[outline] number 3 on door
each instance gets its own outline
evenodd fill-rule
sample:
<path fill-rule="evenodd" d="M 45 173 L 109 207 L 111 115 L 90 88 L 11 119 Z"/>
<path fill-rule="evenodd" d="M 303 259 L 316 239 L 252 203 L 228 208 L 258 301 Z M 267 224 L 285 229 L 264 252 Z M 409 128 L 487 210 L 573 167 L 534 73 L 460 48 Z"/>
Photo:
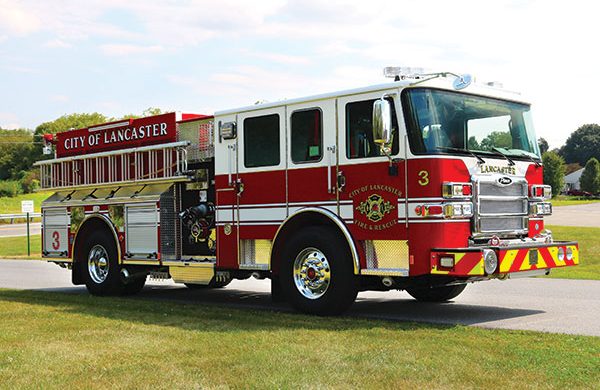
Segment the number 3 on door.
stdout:
<path fill-rule="evenodd" d="M 418 174 L 419 178 L 420 176 L 420 180 L 418 180 L 418 182 L 421 186 L 425 186 L 429 184 L 429 172 L 426 170 L 421 170 Z"/>

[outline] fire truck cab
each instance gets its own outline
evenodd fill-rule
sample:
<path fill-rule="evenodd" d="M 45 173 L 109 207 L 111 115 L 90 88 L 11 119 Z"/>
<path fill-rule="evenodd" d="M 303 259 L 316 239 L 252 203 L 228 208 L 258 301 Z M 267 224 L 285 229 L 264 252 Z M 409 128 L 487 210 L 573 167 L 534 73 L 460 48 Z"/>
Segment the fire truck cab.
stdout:
<path fill-rule="evenodd" d="M 551 188 L 543 184 L 541 160 L 529 105 L 521 96 L 490 85 L 476 84 L 470 77 L 441 73 L 400 75 L 392 83 L 310 97 L 220 111 L 211 116 L 175 113 L 120 121 L 56 134 L 56 158 L 39 162 L 43 188 L 56 191 L 43 204 L 42 258 L 72 269 L 73 284 L 85 284 L 92 294 L 130 294 L 142 290 L 147 277 L 170 278 L 191 288 L 218 288 L 235 279 L 270 278 L 274 297 L 283 297 L 302 312 L 331 315 L 348 309 L 359 291 L 403 289 L 420 301 L 446 301 L 458 296 L 469 282 L 548 274 L 552 268 L 579 264 L 578 243 L 554 241 L 542 218 L 551 213 Z"/>

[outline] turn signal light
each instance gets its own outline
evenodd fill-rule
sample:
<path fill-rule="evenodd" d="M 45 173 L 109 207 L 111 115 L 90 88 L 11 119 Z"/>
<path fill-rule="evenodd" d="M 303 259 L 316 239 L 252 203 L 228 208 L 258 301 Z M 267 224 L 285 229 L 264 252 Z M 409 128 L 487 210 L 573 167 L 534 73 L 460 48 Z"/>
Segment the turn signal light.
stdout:
<path fill-rule="evenodd" d="M 552 196 L 552 190 L 551 186 L 545 185 L 533 185 L 531 188 L 531 197 L 537 199 L 549 200 Z"/>
<path fill-rule="evenodd" d="M 447 182 L 442 184 L 442 193 L 444 198 L 455 198 L 470 197 L 472 194 L 472 184 L 468 183 L 455 183 Z"/>

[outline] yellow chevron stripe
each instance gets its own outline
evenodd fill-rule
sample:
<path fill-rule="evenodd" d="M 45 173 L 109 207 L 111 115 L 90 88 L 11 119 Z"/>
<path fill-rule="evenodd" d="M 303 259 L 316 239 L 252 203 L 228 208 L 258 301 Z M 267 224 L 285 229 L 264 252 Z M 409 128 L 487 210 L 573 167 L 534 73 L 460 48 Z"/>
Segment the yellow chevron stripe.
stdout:
<path fill-rule="evenodd" d="M 506 252 L 504 259 L 501 264 L 500 267 L 500 273 L 505 273 L 509 271 L 518 253 L 518 250 L 510 250 Z"/>

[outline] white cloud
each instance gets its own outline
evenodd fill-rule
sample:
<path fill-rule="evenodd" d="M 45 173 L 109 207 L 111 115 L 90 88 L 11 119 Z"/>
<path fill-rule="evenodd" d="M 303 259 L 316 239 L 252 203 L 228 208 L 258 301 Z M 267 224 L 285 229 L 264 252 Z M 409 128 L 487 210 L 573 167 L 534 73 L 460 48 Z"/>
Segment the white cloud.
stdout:
<path fill-rule="evenodd" d="M 0 0 L 0 30 L 3 30 L 10 34 L 19 35 L 26 35 L 39 30 L 41 26 L 39 18 L 21 3 L 8 0 Z"/>
<path fill-rule="evenodd" d="M 51 95 L 49 98 L 50 101 L 55 102 L 62 103 L 66 102 L 70 100 L 68 96 L 59 94 L 55 94 L 57 95 Z"/>
<path fill-rule="evenodd" d="M 5 129 L 17 129 L 22 128 L 21 124 L 17 115 L 13 113 L 4 112 L 0 112 L 0 128 Z"/>
<path fill-rule="evenodd" d="M 45 47 L 50 48 L 60 48 L 58 49 L 70 48 L 73 46 L 72 45 L 62 40 L 57 38 L 58 39 L 54 39 L 47 41 L 44 45 Z"/>
<path fill-rule="evenodd" d="M 114 56 L 125 56 L 137 54 L 158 53 L 163 51 L 165 49 L 163 47 L 158 45 L 146 46 L 137 45 L 129 44 L 105 44 L 100 46 L 100 50 L 107 55 Z"/>

